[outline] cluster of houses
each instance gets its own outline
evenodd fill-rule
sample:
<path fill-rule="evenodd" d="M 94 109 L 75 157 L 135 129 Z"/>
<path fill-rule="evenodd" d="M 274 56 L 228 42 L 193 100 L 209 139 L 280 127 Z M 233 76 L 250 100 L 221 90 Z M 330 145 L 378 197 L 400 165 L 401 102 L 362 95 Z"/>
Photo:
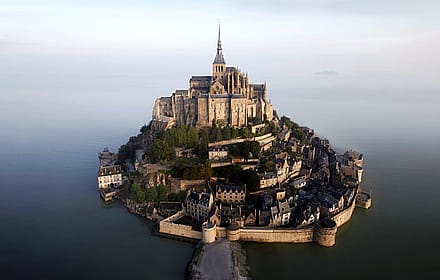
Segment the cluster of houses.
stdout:
<path fill-rule="evenodd" d="M 278 185 L 279 186 L 289 180 L 299 176 L 302 166 L 302 160 L 295 158 L 291 158 L 287 152 L 280 152 L 275 154 L 274 163 L 274 170 L 267 171 L 259 173 L 258 174 L 260 181 L 260 189 L 271 187 Z"/>
<path fill-rule="evenodd" d="M 189 190 L 184 205 L 185 213 L 196 221 L 202 223 L 206 221 L 219 225 L 237 224 L 242 227 L 251 226 L 274 227 L 289 227 L 300 228 L 309 225 L 326 217 L 334 215 L 345 209 L 354 202 L 356 194 L 362 175 L 363 156 L 352 149 L 341 155 L 336 153 L 331 146 L 328 140 L 317 137 L 311 129 L 303 128 L 306 140 L 300 141 L 287 132 L 281 133 L 278 139 L 278 145 L 281 149 L 273 155 L 274 170 L 258 173 L 260 181 L 260 191 L 251 194 L 247 193 L 245 185 L 223 184 L 218 184 L 213 192 L 209 186 L 202 193 L 195 190 Z M 216 147 L 211 149 L 217 156 L 221 156 L 217 153 L 228 151 Z M 292 158 L 291 153 L 285 152 L 288 148 L 298 156 Z M 249 201 L 245 200 L 247 196 L 253 197 Z"/>
<path fill-rule="evenodd" d="M 295 137 L 290 129 L 284 128 L 275 140 L 265 135 L 254 139 L 264 144 L 266 140 L 271 145 L 276 142 L 276 146 L 270 151 L 271 155 L 264 158 L 273 162 L 270 169 L 260 167 L 260 161 L 256 159 L 252 167 L 257 171 L 260 187 L 258 192 L 248 193 L 245 185 L 226 183 L 218 183 L 213 191 L 208 181 L 204 188 L 189 189 L 183 204 L 172 202 L 161 202 L 155 213 L 162 217 L 167 217 L 179 211 L 184 210 L 186 215 L 196 224 L 200 225 L 206 221 L 219 225 L 237 224 L 241 226 L 284 227 L 304 227 L 329 216 L 334 215 L 349 206 L 355 198 L 358 186 L 362 178 L 363 156 L 352 149 L 340 155 L 332 148 L 328 140 L 317 137 L 313 130 L 305 127 L 301 128 L 305 138 L 300 140 Z M 106 147 L 103 152 L 99 153 L 100 166 L 98 176 L 98 184 L 101 195 L 105 201 L 112 199 L 117 193 L 119 187 L 122 183 L 122 174 L 121 167 L 116 165 L 117 155 L 109 152 Z M 223 145 L 212 145 L 208 147 L 208 158 L 214 162 L 228 161 L 234 164 L 234 160 L 230 160 L 227 144 Z M 134 169 L 138 170 L 146 158 L 143 150 L 136 150 Z M 175 152 L 177 157 L 190 158 L 194 156 L 191 149 L 177 148 Z M 260 130 L 265 127 L 261 125 L 254 129 Z M 222 141 L 227 143 L 241 139 Z"/>

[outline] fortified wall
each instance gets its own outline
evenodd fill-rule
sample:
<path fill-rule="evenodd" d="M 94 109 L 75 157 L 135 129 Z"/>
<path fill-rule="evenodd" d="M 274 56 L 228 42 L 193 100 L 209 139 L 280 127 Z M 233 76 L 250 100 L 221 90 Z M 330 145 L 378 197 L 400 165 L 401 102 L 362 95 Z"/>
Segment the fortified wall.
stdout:
<path fill-rule="evenodd" d="M 177 237 L 181 237 L 201 240 L 202 238 L 202 232 L 193 230 L 191 226 L 175 223 L 174 222 L 185 216 L 185 212 L 186 211 L 182 210 L 167 218 L 160 221 L 159 226 L 159 231 L 160 233 L 172 235 Z"/>
<path fill-rule="evenodd" d="M 330 219 L 321 221 L 314 225 L 304 228 L 299 229 L 269 228 L 247 227 L 240 228 L 237 224 L 233 224 L 226 228 L 217 226 L 213 224 L 204 223 L 202 227 L 202 232 L 193 230 L 190 226 L 173 223 L 185 215 L 184 210 L 166 219 L 162 220 L 159 224 L 159 232 L 179 237 L 183 237 L 201 240 L 206 243 L 211 243 L 220 238 L 226 238 L 230 241 L 264 242 L 273 243 L 303 243 L 314 242 L 325 247 L 332 247 L 335 243 L 337 228 L 348 222 L 351 218 L 356 205 L 355 199 L 352 204 L 347 208 L 334 216 Z"/>

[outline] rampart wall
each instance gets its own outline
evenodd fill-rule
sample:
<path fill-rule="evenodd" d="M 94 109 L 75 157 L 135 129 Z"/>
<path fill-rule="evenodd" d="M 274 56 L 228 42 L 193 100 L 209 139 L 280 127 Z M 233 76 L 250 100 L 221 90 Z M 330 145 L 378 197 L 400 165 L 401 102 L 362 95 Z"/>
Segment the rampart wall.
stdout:
<path fill-rule="evenodd" d="M 179 224 L 173 222 L 176 221 L 185 215 L 185 211 L 183 210 L 163 220 L 159 223 L 159 231 L 160 233 L 172 235 L 180 237 L 184 237 L 194 239 L 202 239 L 202 232 L 193 230 L 191 226 L 187 225 Z"/>
<path fill-rule="evenodd" d="M 354 199 L 351 205 L 351 206 L 332 217 L 332 220 L 336 222 L 337 227 L 339 227 L 346 223 L 350 220 L 356 205 Z"/>
<path fill-rule="evenodd" d="M 212 226 L 203 228 L 204 233 L 192 230 L 191 226 L 184 225 L 173 223 L 182 217 L 185 213 L 181 211 L 170 217 L 161 221 L 159 227 L 159 232 L 172 235 L 202 240 L 206 242 L 212 242 L 213 238 L 225 238 L 231 241 L 265 242 L 276 243 L 301 243 L 314 242 L 322 246 L 329 247 L 333 246 L 335 243 L 337 228 L 349 221 L 356 206 L 354 199 L 352 205 L 334 216 L 331 220 L 323 221 L 308 227 L 299 229 L 268 228 L 250 227 L 238 228 L 240 227 L 229 228 Z M 215 237 L 214 236 L 215 229 Z"/>
<path fill-rule="evenodd" d="M 240 235 L 239 240 L 243 241 L 262 242 L 288 243 L 301 243 L 312 242 L 315 228 L 311 227 L 310 228 L 298 229 L 272 229 L 250 228 L 242 228 L 238 230 Z"/>

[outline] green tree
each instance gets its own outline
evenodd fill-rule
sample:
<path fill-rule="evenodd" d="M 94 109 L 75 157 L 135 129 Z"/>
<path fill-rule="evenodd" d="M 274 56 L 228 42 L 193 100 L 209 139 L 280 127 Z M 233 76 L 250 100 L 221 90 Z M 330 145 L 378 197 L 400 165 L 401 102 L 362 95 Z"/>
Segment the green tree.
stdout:
<path fill-rule="evenodd" d="M 251 146 L 250 141 L 246 141 L 242 143 L 241 144 L 241 156 L 246 159 L 250 158 L 249 157 L 249 154 L 251 150 Z"/>
<path fill-rule="evenodd" d="M 217 141 L 218 129 L 217 125 L 214 122 L 211 128 L 210 127 L 209 136 L 209 140 L 210 142 L 214 142 Z"/>
<path fill-rule="evenodd" d="M 252 133 L 251 129 L 247 128 L 249 127 L 246 127 L 242 128 L 242 137 L 247 138 L 248 138 L 252 137 Z"/>
<path fill-rule="evenodd" d="M 137 183 L 133 183 L 131 189 L 131 198 L 137 202 L 137 203 L 141 203 L 141 202 L 145 201 L 146 195 L 142 187 L 138 184 Z"/>
<path fill-rule="evenodd" d="M 209 132 L 207 128 L 202 128 L 204 129 L 200 129 L 199 134 L 199 141 L 198 145 L 196 149 L 196 153 L 201 157 L 206 158 L 208 157 L 208 150 L 209 136 Z"/>
<path fill-rule="evenodd" d="M 223 139 L 223 135 L 221 129 L 217 129 L 216 132 L 215 141 L 222 141 Z"/>
<path fill-rule="evenodd" d="M 227 140 L 231 139 L 231 127 L 227 126 L 226 126 L 222 128 L 222 136 L 223 140 Z"/>
<path fill-rule="evenodd" d="M 212 177 L 213 171 L 211 167 L 211 165 L 209 161 L 206 161 L 204 165 L 202 166 L 201 167 L 200 173 L 200 177 L 206 179 L 210 179 Z"/>
<path fill-rule="evenodd" d="M 169 145 L 164 141 L 160 139 L 155 139 L 151 145 L 150 146 L 150 155 L 154 161 L 158 162 L 157 161 L 169 159 L 171 155 L 171 149 Z"/>
<path fill-rule="evenodd" d="M 274 171 L 275 167 L 275 165 L 273 161 L 271 160 L 267 160 L 269 161 L 266 161 L 264 165 L 267 171 Z"/>
<path fill-rule="evenodd" d="M 305 138 L 305 134 L 304 133 L 300 128 L 296 128 L 293 133 L 295 138 L 296 138 L 302 142 L 304 142 Z"/>
<path fill-rule="evenodd" d="M 154 202 L 157 201 L 158 195 L 157 191 L 155 187 L 149 187 L 146 192 L 146 193 L 145 197 L 146 201 L 150 202 Z"/>
<path fill-rule="evenodd" d="M 235 128 L 231 128 L 231 138 L 235 138 L 239 136 L 239 130 Z"/>
<path fill-rule="evenodd" d="M 258 157 L 260 153 L 261 148 L 259 142 L 256 141 L 252 141 L 250 144 L 250 152 L 253 154 L 251 155 L 255 158 L 259 158 Z"/>
<path fill-rule="evenodd" d="M 178 202 L 182 202 L 186 199 L 186 195 L 187 195 L 186 191 L 180 191 L 177 193 L 171 193 L 168 195 L 168 199 L 169 201 Z"/>
<path fill-rule="evenodd" d="M 187 133 L 187 146 L 191 148 L 195 148 L 198 146 L 199 140 L 199 136 L 196 128 L 194 127 L 189 127 Z"/>
<path fill-rule="evenodd" d="M 244 171 L 244 175 L 246 182 L 247 190 L 251 192 L 256 191 L 258 191 L 260 187 L 260 180 L 258 175 L 256 171 L 251 169 L 249 169 Z"/>
<path fill-rule="evenodd" d="M 168 196 L 169 191 L 167 187 L 165 185 L 161 184 L 159 184 L 159 185 L 154 188 L 156 188 L 157 196 L 157 202 L 162 201 L 166 201 Z"/>

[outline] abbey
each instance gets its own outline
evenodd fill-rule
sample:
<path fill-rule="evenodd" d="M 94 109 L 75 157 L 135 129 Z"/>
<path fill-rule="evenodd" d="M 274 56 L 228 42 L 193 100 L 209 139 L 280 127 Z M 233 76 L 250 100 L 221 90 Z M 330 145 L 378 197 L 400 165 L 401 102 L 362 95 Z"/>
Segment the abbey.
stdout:
<path fill-rule="evenodd" d="M 217 53 L 212 65 L 212 75 L 208 76 L 191 76 L 189 83 L 189 89 L 185 90 L 177 90 L 169 97 L 161 97 L 156 100 L 154 105 L 152 117 L 153 121 L 165 122 L 168 128 L 175 125 L 184 125 L 200 127 L 210 126 L 214 123 L 221 126 L 228 125 L 235 127 L 246 126 L 250 120 L 254 119 L 267 120 L 272 120 L 274 114 L 273 107 L 267 97 L 266 83 L 262 84 L 250 84 L 247 73 L 242 72 L 236 67 L 227 66 L 222 51 L 222 46 L 220 38 L 220 25 L 218 35 Z"/>

